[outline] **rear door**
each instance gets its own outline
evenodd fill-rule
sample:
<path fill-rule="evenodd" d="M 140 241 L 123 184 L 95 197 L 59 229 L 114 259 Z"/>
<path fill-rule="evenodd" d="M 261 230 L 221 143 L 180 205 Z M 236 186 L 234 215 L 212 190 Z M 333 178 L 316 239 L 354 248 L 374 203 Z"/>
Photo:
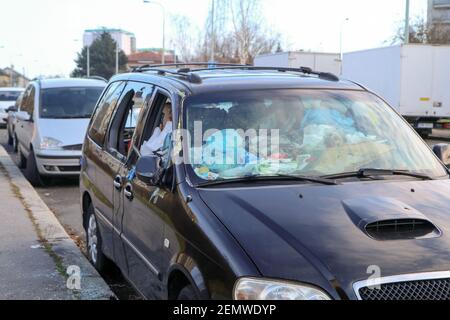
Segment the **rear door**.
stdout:
<path fill-rule="evenodd" d="M 127 83 L 120 81 L 109 84 L 95 111 L 89 128 L 87 141 L 84 147 L 85 151 L 86 170 L 83 173 L 82 181 L 91 191 L 95 211 L 103 237 L 103 250 L 108 256 L 113 257 L 113 198 L 114 186 L 113 182 L 118 170 L 117 160 L 106 152 L 105 144 L 106 137 L 111 119 L 117 107 L 122 93 Z"/>
<path fill-rule="evenodd" d="M 440 117 L 450 117 L 450 59 L 449 61 L 450 53 L 450 47 L 446 46 L 441 47 L 437 46 L 432 48 L 433 52 L 433 73 L 432 92 L 431 103 L 433 107 L 433 115 Z"/>
<path fill-rule="evenodd" d="M 401 82 L 401 90 L 400 111 L 403 116 L 415 116 L 430 117 L 435 116 L 432 99 L 433 75 L 432 64 L 433 66 L 433 52 L 429 46 L 417 46 L 411 45 L 402 47 L 401 63 L 402 67 Z"/>

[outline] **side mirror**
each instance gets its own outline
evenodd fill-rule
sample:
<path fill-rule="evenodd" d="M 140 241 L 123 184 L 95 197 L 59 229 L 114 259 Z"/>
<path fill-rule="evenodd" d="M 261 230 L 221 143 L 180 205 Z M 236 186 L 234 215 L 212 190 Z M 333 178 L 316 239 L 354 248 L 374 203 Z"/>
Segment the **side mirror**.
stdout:
<path fill-rule="evenodd" d="M 31 119 L 31 115 L 24 111 L 20 111 L 16 113 L 16 118 L 21 121 L 30 121 Z"/>
<path fill-rule="evenodd" d="M 152 185 L 157 185 L 160 179 L 160 172 L 161 170 L 159 164 L 160 158 L 156 156 L 143 156 L 137 161 L 136 168 L 136 175 L 138 179 L 147 184 Z"/>
<path fill-rule="evenodd" d="M 449 166 L 450 164 L 450 145 L 448 144 L 442 143 L 444 144 L 437 144 L 432 147 L 433 151 L 442 162 L 447 166 Z"/>
<path fill-rule="evenodd" d="M 18 110 L 15 106 L 11 106 L 9 107 L 4 111 L 9 112 L 17 112 Z"/>

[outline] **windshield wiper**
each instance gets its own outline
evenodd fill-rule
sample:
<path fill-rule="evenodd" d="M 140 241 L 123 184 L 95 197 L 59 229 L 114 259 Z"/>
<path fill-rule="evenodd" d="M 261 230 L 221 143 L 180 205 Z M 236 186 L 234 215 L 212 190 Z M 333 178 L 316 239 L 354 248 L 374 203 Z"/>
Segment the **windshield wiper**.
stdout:
<path fill-rule="evenodd" d="M 396 175 L 401 176 L 407 176 L 427 180 L 435 180 L 431 176 L 421 173 L 413 172 L 405 170 L 385 169 L 380 169 L 364 168 L 357 171 L 339 174 L 322 176 L 322 178 L 333 179 L 342 179 L 355 177 L 358 178 L 368 178 L 376 176 L 392 176 Z"/>
<path fill-rule="evenodd" d="M 260 175 L 251 175 L 238 178 L 230 179 L 223 179 L 201 183 L 196 185 L 196 187 L 203 187 L 220 185 L 225 184 L 260 181 L 288 180 L 310 182 L 317 183 L 327 185 L 338 185 L 341 184 L 332 179 L 318 177 L 314 177 L 298 175 L 280 174 L 268 176 Z"/>

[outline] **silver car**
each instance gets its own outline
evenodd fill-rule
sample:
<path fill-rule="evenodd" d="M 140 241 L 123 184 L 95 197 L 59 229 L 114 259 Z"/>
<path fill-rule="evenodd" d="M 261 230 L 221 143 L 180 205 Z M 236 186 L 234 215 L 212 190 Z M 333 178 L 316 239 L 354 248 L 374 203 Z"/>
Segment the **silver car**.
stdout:
<path fill-rule="evenodd" d="M 19 166 L 25 169 L 25 175 L 32 184 L 36 186 L 44 185 L 48 178 L 63 176 L 79 176 L 82 144 L 95 105 L 106 84 L 104 81 L 89 79 L 49 79 L 31 82 L 24 93 L 22 101 L 16 114 L 15 139 L 19 156 Z"/>
<path fill-rule="evenodd" d="M 8 112 L 7 110 L 15 106 L 16 101 L 24 90 L 23 88 L 7 87 L 3 87 L 1 88 L 0 89 L 0 127 L 5 127 L 6 125 L 6 120 L 5 120 L 8 116 Z"/>

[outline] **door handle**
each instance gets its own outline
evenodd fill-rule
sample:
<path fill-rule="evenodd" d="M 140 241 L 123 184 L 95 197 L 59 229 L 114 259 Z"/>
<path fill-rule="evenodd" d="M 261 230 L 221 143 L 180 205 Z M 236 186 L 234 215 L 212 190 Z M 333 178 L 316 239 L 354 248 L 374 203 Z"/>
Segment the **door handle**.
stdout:
<path fill-rule="evenodd" d="M 120 176 L 116 176 L 114 180 L 113 184 L 115 188 L 115 189 L 120 191 L 122 188 L 122 177 Z"/>
<path fill-rule="evenodd" d="M 134 199 L 133 193 L 132 190 L 132 186 L 129 182 L 124 189 L 124 194 L 127 199 L 131 201 Z"/>

